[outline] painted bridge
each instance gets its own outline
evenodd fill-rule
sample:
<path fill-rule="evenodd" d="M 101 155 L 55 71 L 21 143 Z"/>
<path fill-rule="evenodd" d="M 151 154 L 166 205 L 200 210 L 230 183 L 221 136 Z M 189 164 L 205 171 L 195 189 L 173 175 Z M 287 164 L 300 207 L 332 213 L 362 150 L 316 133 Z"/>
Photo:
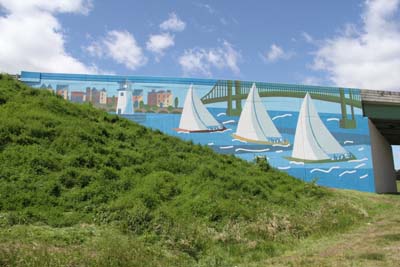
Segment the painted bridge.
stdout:
<path fill-rule="evenodd" d="M 308 92 L 313 99 L 327 101 L 341 104 L 341 113 L 342 117 L 340 121 L 340 128 L 356 128 L 356 121 L 354 115 L 354 107 L 362 108 L 360 91 L 357 89 L 331 88 L 333 87 L 314 86 L 268 83 L 256 82 L 256 84 L 260 97 L 279 97 L 304 98 L 307 92 Z M 212 89 L 205 95 L 201 99 L 204 104 L 227 102 L 227 114 L 231 116 L 239 116 L 242 110 L 242 100 L 246 99 L 253 83 L 254 82 L 239 81 L 221 80 L 216 82 Z M 347 113 L 347 106 L 350 106 L 350 118 Z"/>

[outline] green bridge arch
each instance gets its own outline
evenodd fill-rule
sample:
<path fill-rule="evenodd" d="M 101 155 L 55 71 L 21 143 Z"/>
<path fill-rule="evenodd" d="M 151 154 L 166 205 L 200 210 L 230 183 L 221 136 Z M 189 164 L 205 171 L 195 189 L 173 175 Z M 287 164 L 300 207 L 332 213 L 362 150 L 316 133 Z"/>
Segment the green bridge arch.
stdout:
<path fill-rule="evenodd" d="M 356 128 L 356 122 L 354 114 L 354 107 L 362 108 L 360 91 L 357 89 L 350 89 L 315 86 L 293 85 L 286 84 L 264 83 L 255 82 L 261 98 L 266 97 L 279 97 L 304 98 L 307 92 L 308 92 L 313 99 L 326 101 L 340 104 L 342 117 L 340 121 L 340 128 Z M 205 104 L 227 102 L 227 115 L 232 116 L 239 116 L 242 110 L 242 100 L 246 99 L 253 82 L 236 81 L 228 80 L 219 80 L 208 93 L 201 98 L 202 102 Z M 347 113 L 347 105 L 350 105 L 350 118 Z M 235 108 L 232 106 L 235 101 Z"/>

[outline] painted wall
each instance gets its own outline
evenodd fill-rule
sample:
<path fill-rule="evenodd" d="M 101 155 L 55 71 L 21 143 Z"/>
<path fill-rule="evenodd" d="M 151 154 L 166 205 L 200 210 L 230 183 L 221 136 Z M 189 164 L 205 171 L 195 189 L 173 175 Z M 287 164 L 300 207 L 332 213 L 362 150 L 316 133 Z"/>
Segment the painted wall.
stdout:
<path fill-rule="evenodd" d="M 131 82 L 132 90 L 141 96 L 142 101 L 134 109 L 135 114 L 141 114 L 139 123 L 151 128 L 160 130 L 168 134 L 208 146 L 218 153 L 233 154 L 245 160 L 252 161 L 257 157 L 266 157 L 272 166 L 305 181 L 315 180 L 318 184 L 330 187 L 353 189 L 364 191 L 375 192 L 375 184 L 368 119 L 362 116 L 360 91 L 356 89 L 264 83 L 256 82 L 252 90 L 253 82 L 201 79 L 87 75 L 49 74 L 26 73 L 22 72 L 21 80 L 35 87 L 45 89 L 56 88 L 58 84 L 68 84 L 69 95 L 76 91 L 84 92 L 87 87 L 107 90 L 108 104 L 93 104 L 115 114 L 117 91 L 123 81 Z M 172 94 L 172 104 L 156 106 L 148 105 L 148 94 L 156 92 L 161 94 L 168 92 Z"/>

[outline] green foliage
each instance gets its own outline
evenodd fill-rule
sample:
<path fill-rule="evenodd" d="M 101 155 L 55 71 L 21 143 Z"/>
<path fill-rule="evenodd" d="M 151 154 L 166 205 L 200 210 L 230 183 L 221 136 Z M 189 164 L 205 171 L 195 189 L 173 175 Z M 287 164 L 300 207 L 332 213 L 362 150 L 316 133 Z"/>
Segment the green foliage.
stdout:
<path fill-rule="evenodd" d="M 0 225 L 7 227 L 22 224 L 42 224 L 58 227 L 72 226 L 87 223 L 115 227 L 128 239 L 120 244 L 142 252 L 149 257 L 158 257 L 143 246 L 135 247 L 136 239 L 150 248 L 161 247 L 193 266 L 216 266 L 231 265 L 235 262 L 247 262 L 253 259 L 277 254 L 289 247 L 296 240 L 311 235 L 343 230 L 366 215 L 357 207 L 339 201 L 335 194 L 312 183 L 305 183 L 271 168 L 266 159 L 258 158 L 256 164 L 247 162 L 230 155 L 218 155 L 208 148 L 165 135 L 87 105 L 80 105 L 68 102 L 44 90 L 33 89 L 15 81 L 6 75 L 1 75 L 0 87 Z M 118 254 L 119 243 L 110 239 L 110 247 L 105 245 L 100 248 L 103 265 L 107 265 L 108 255 Z M 133 259 L 129 254 L 120 254 L 120 262 L 109 264 L 121 267 Z M 153 108 L 145 105 L 146 110 Z"/>
<path fill-rule="evenodd" d="M 266 157 L 265 156 L 261 157 L 262 156 L 257 156 L 255 159 L 255 163 L 258 165 L 261 170 L 266 171 L 270 170 L 271 168 L 271 167 Z"/>
<path fill-rule="evenodd" d="M 179 104 L 179 100 L 178 97 L 175 97 L 174 102 L 174 107 L 177 108 L 178 108 Z"/>

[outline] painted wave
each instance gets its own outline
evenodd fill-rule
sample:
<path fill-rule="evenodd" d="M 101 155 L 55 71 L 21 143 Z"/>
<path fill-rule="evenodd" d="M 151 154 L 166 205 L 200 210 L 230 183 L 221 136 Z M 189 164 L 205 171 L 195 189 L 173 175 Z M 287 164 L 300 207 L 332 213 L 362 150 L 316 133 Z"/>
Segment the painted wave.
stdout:
<path fill-rule="evenodd" d="M 270 150 L 269 148 L 263 149 L 250 149 L 242 148 L 238 148 L 234 150 L 237 152 L 241 151 L 248 152 L 266 152 Z"/>
<path fill-rule="evenodd" d="M 338 121 L 341 119 L 337 118 L 329 118 L 325 120 L 329 122 L 330 121 Z"/>
<path fill-rule="evenodd" d="M 290 117 L 293 115 L 289 113 L 286 114 L 275 116 L 271 119 L 274 120 L 281 118 Z"/>
<path fill-rule="evenodd" d="M 356 170 L 352 170 L 350 171 L 345 171 L 339 174 L 339 178 L 340 177 L 346 174 L 351 174 L 356 173 Z"/>
<path fill-rule="evenodd" d="M 286 170 L 291 168 L 291 166 L 281 166 L 277 167 L 279 170 Z"/>
<path fill-rule="evenodd" d="M 367 159 L 369 158 L 365 157 L 361 159 L 350 160 L 347 162 L 361 162 L 369 160 Z"/>
<path fill-rule="evenodd" d="M 354 169 L 357 169 L 362 167 L 366 165 L 366 163 L 362 163 L 354 167 Z"/>
<path fill-rule="evenodd" d="M 222 122 L 222 124 L 226 124 L 235 123 L 235 120 L 230 120 Z"/>
<path fill-rule="evenodd" d="M 291 145 L 289 144 L 284 145 L 280 144 L 274 144 L 271 146 L 276 147 L 288 147 Z"/>
<path fill-rule="evenodd" d="M 248 142 L 243 140 L 237 139 L 232 139 L 232 141 L 235 141 L 243 143 L 247 143 Z"/>
<path fill-rule="evenodd" d="M 333 170 L 336 169 L 340 169 L 340 167 L 338 166 L 334 166 L 330 167 L 327 171 L 326 169 L 322 169 L 316 168 L 311 170 L 310 173 L 316 172 L 319 171 L 317 172 L 329 173 Z"/>
<path fill-rule="evenodd" d="M 234 147 L 235 146 L 230 145 L 232 146 L 224 146 L 218 147 L 221 149 L 230 149 Z"/>
<path fill-rule="evenodd" d="M 292 164 L 297 165 L 303 165 L 306 163 L 302 162 L 291 161 L 288 163 Z"/>

